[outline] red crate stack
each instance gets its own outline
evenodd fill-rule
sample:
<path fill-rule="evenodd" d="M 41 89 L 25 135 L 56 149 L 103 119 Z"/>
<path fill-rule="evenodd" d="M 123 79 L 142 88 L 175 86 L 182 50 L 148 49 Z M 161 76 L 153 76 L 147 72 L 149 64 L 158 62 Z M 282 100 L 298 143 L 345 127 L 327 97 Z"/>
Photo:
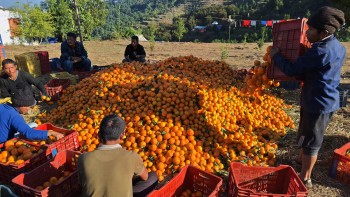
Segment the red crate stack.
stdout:
<path fill-rule="evenodd" d="M 49 57 L 49 53 L 46 51 L 35 51 L 37 52 L 33 52 L 38 55 L 40 62 L 41 70 L 42 74 L 50 73 L 51 71 L 51 69 Z"/>
<path fill-rule="evenodd" d="M 18 165 L 12 164 L 0 163 L 0 183 L 11 184 L 11 180 L 18 175 L 22 173 L 30 171 L 46 162 L 53 157 L 52 156 L 51 154 L 46 155 L 46 151 L 40 151 L 42 152 L 36 154 L 31 158 Z M 39 150 L 40 145 L 37 145 L 25 140 L 14 138 L 10 140 L 21 141 L 33 147 L 35 147 L 35 149 Z M 1 144 L 0 145 L 0 150 L 3 150 L 5 147 L 5 143 Z"/>
<path fill-rule="evenodd" d="M 68 79 L 51 79 L 48 83 L 44 85 L 45 88 L 48 94 L 51 98 L 51 100 L 59 100 L 60 96 L 62 92 L 62 90 L 66 89 L 70 84 L 70 80 Z"/>
<path fill-rule="evenodd" d="M 289 166 L 283 165 L 276 167 L 268 167 L 246 166 L 238 162 L 233 162 L 230 164 L 229 183 L 229 195 L 232 197 L 246 197 L 250 196 L 259 197 L 290 197 L 294 196 L 303 197 L 307 197 L 308 193 L 307 189 L 298 176 L 294 170 L 294 169 Z"/>
<path fill-rule="evenodd" d="M 74 130 L 70 130 L 62 128 L 57 127 L 50 123 L 46 123 L 34 128 L 37 130 L 52 130 L 61 133 L 62 133 L 66 136 L 51 144 L 47 144 L 44 146 L 47 146 L 47 153 L 51 153 L 54 149 L 55 150 L 58 152 L 60 152 L 66 150 L 78 150 L 79 146 L 78 137 L 78 133 Z"/>
<path fill-rule="evenodd" d="M 198 191 L 202 192 L 203 196 L 214 197 L 218 197 L 220 189 L 222 185 L 222 179 L 219 177 L 210 173 L 201 170 L 197 168 L 190 165 L 186 165 L 188 166 L 183 167 L 180 172 L 167 183 L 162 187 L 158 190 L 155 190 L 148 195 L 148 197 L 174 197 L 181 196 L 181 193 L 188 189 L 192 191 Z"/>
<path fill-rule="evenodd" d="M 307 49 L 311 47 L 311 45 L 307 39 L 306 34 L 308 27 L 306 23 L 308 19 L 304 18 L 302 19 L 292 20 L 274 24 L 272 31 L 273 31 L 273 47 L 279 48 L 282 55 L 288 60 L 293 62 L 300 56 L 304 54 Z M 295 81 L 295 78 L 286 76 L 275 64 L 272 60 L 271 66 L 268 69 L 267 74 L 268 78 L 276 80 L 285 81 Z"/>
<path fill-rule="evenodd" d="M 330 175 L 332 178 L 336 178 L 336 179 L 349 185 L 350 185 L 350 157 L 347 157 L 346 154 L 349 153 L 350 153 L 350 142 L 340 148 L 335 150 L 333 156 L 333 160 L 332 165 L 330 171 Z"/>
<path fill-rule="evenodd" d="M 28 173 L 23 173 L 15 177 L 12 181 L 17 189 L 20 196 L 33 197 L 44 197 L 48 196 L 53 197 L 74 197 L 78 196 L 81 190 L 81 186 L 79 184 L 77 166 L 77 160 L 80 153 L 72 151 L 67 150 L 57 154 L 54 159 L 45 163 L 39 167 Z M 38 191 L 37 187 L 50 180 L 53 176 L 54 177 L 59 180 L 55 183 L 51 183 L 50 186 Z"/>

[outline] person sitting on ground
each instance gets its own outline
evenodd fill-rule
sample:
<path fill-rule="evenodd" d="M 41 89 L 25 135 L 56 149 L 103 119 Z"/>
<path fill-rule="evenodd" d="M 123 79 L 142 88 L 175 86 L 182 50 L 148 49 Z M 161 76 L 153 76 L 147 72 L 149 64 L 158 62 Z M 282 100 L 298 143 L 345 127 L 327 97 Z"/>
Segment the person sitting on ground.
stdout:
<path fill-rule="evenodd" d="M 150 177 L 147 170 L 144 166 L 142 159 L 137 153 L 123 149 L 120 144 L 121 139 L 124 137 L 125 123 L 119 115 L 107 115 L 101 122 L 98 136 L 100 140 L 101 144 L 96 150 L 80 155 L 78 159 L 78 167 L 79 177 L 82 187 L 82 196 L 98 197 L 103 196 L 109 197 L 120 196 L 126 197 L 133 196 L 133 178 L 138 177 L 143 180 L 143 184 L 138 185 L 143 185 L 144 188 L 147 188 L 158 181 L 156 173 L 150 173 Z"/>
<path fill-rule="evenodd" d="M 20 84 L 17 86 L 17 90 L 13 96 L 12 94 L 11 100 L 12 104 L 7 103 L 5 104 L 0 104 L 0 143 L 3 143 L 13 138 L 17 132 L 21 134 L 28 139 L 35 140 L 44 140 L 48 139 L 48 136 L 52 135 L 59 139 L 63 138 L 64 136 L 63 134 L 55 131 L 39 130 L 32 129 L 25 121 L 23 117 L 19 114 L 27 114 L 31 107 L 35 105 L 36 101 L 32 95 L 31 87 L 27 86 L 24 84 Z"/>
<path fill-rule="evenodd" d="M 311 175 L 314 166 L 317 160 L 317 156 L 322 144 L 324 136 L 327 126 L 330 122 L 334 112 L 339 109 L 339 92 L 337 88 L 340 82 L 341 69 L 345 59 L 346 49 L 336 38 L 333 34 L 345 23 L 344 13 L 340 10 L 329 7 L 323 7 L 310 16 L 307 22 L 309 28 L 306 32 L 307 39 L 313 45 L 304 55 L 300 57 L 294 62 L 290 62 L 280 53 L 278 48 L 272 48 L 270 52 L 270 56 L 278 67 L 287 75 L 297 77 L 303 79 L 303 85 L 301 95 L 301 101 L 300 120 L 298 133 L 297 144 L 301 149 L 298 157 L 296 161 L 301 164 L 302 168 L 299 176 L 303 180 L 306 187 L 312 188 Z"/>
<path fill-rule="evenodd" d="M 0 79 L 0 87 L 1 93 L 0 97 L 5 98 L 13 96 L 17 91 L 17 85 L 19 84 L 23 84 L 27 86 L 31 86 L 33 85 L 40 90 L 42 95 L 48 96 L 47 92 L 43 84 L 38 80 L 28 73 L 24 71 L 19 71 L 17 65 L 17 64 L 14 60 L 10 59 L 4 59 L 2 63 L 2 73 Z M 34 97 L 34 92 L 32 91 L 31 95 Z"/>
<path fill-rule="evenodd" d="M 75 69 L 83 69 L 86 71 L 91 71 L 93 67 L 92 66 L 91 62 L 88 58 L 88 55 L 82 43 L 77 41 L 76 39 L 77 37 L 75 33 L 71 32 L 67 33 L 67 38 L 68 39 L 61 44 L 61 58 L 60 56 L 61 64 L 62 68 L 66 71 L 70 73 Z"/>
<path fill-rule="evenodd" d="M 125 60 L 124 58 L 123 63 L 126 62 L 130 62 L 135 61 L 142 62 L 142 63 L 146 62 L 145 57 L 146 57 L 146 53 L 143 46 L 139 44 L 139 38 L 136 36 L 132 36 L 131 40 L 131 44 L 127 45 L 126 49 L 125 50 L 124 54 Z"/>

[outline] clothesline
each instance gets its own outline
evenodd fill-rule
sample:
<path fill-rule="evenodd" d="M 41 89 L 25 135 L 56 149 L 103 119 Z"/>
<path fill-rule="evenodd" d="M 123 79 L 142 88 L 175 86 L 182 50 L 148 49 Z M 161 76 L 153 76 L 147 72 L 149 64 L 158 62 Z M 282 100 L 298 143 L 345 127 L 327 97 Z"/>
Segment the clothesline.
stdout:
<path fill-rule="evenodd" d="M 262 26 L 272 27 L 274 25 L 272 24 L 283 22 L 288 20 L 237 20 L 232 22 L 235 27 L 256 27 L 259 23 Z M 287 19 L 290 20 L 295 20 L 293 19 Z"/>

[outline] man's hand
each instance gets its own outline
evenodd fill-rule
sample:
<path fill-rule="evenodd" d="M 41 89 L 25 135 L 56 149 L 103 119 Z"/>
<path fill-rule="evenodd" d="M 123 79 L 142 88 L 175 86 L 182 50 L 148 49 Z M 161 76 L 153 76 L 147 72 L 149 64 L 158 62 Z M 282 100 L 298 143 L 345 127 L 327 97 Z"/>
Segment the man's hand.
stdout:
<path fill-rule="evenodd" d="M 271 59 L 278 53 L 281 51 L 278 49 L 279 48 L 273 47 L 270 52 L 270 55 Z"/>
<path fill-rule="evenodd" d="M 50 130 L 48 132 L 48 136 L 52 135 L 52 136 L 56 137 L 57 141 L 58 140 L 64 137 L 64 134 Z"/>
<path fill-rule="evenodd" d="M 80 57 L 72 57 L 73 63 L 77 63 L 82 61 L 83 59 Z"/>

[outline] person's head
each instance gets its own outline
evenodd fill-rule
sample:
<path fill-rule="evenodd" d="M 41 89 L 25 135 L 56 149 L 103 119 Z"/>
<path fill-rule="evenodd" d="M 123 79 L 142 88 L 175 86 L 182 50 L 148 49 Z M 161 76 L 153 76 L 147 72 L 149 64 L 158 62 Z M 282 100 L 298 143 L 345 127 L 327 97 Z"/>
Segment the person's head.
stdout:
<path fill-rule="evenodd" d="M 98 135 L 100 140 L 101 140 L 102 144 L 106 144 L 109 141 L 116 141 L 120 139 L 124 136 L 125 125 L 126 125 L 123 119 L 119 116 L 115 114 L 111 115 L 109 115 L 103 118 L 103 119 L 101 122 L 99 131 Z"/>
<path fill-rule="evenodd" d="M 74 46 L 76 41 L 77 35 L 75 33 L 71 32 L 70 32 L 68 33 L 67 34 L 67 42 L 69 46 Z"/>
<path fill-rule="evenodd" d="M 345 23 L 344 13 L 340 10 L 332 7 L 325 6 L 320 8 L 315 12 L 315 13 L 310 16 L 307 22 L 309 28 L 306 33 L 306 35 L 310 43 L 313 43 L 319 41 L 328 36 L 332 34 L 338 29 Z"/>
<path fill-rule="evenodd" d="M 17 84 L 17 91 L 13 94 L 11 98 L 12 106 L 17 108 L 20 114 L 27 114 L 30 109 L 34 106 L 35 106 L 36 102 L 35 98 L 33 97 L 33 93 L 30 86 L 20 83 L 21 84 Z"/>
<path fill-rule="evenodd" d="M 10 59 L 6 59 L 2 61 L 2 69 L 8 76 L 12 77 L 16 75 L 17 69 L 17 64 L 14 60 Z"/>
<path fill-rule="evenodd" d="M 131 38 L 131 42 L 132 46 L 136 47 L 139 43 L 139 39 L 138 36 L 132 36 Z"/>

